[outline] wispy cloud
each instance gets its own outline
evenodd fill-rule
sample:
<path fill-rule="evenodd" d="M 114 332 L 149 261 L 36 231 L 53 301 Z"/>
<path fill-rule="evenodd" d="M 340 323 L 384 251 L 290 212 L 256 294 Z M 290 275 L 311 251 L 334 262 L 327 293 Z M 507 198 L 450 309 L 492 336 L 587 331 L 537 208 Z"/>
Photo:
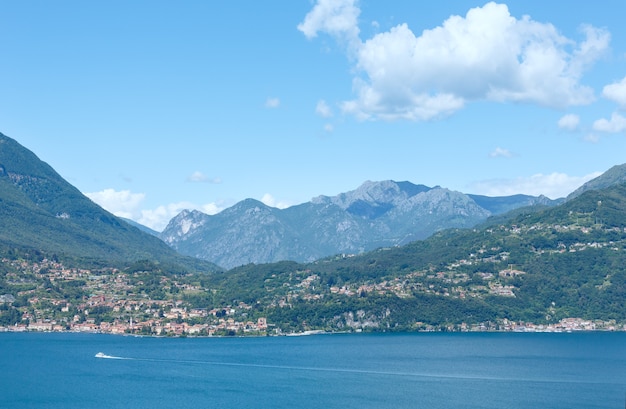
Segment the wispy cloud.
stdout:
<path fill-rule="evenodd" d="M 199 171 L 196 171 L 186 178 L 188 182 L 199 183 L 219 184 L 222 183 L 222 182 L 220 178 L 216 178 L 210 177 L 206 175 Z"/>
<path fill-rule="evenodd" d="M 341 103 L 342 111 L 364 120 L 431 120 L 449 115 L 463 108 L 468 102 L 482 100 L 501 102 L 522 102 L 554 107 L 588 104 L 594 100 L 593 90 L 580 82 L 583 73 L 609 48 L 610 34 L 605 30 L 586 25 L 580 28 L 584 38 L 580 43 L 565 37 L 552 24 L 535 21 L 527 16 L 514 18 L 506 5 L 489 2 L 485 6 L 470 9 L 465 16 L 451 16 L 440 25 L 416 35 L 406 24 L 400 24 L 365 41 L 359 39 L 358 17 L 360 10 L 356 1 L 344 0 L 340 1 L 318 0 L 298 28 L 309 39 L 323 32 L 332 36 L 344 44 L 354 65 L 353 88 L 357 98 Z"/>
<path fill-rule="evenodd" d="M 163 230 L 172 218 L 179 214 L 182 210 L 189 209 L 195 209 L 211 215 L 218 213 L 224 209 L 223 204 L 217 203 L 209 203 L 200 205 L 189 202 L 181 202 L 158 206 L 153 209 L 146 209 L 142 206 L 145 199 L 145 194 L 141 193 L 133 193 L 127 190 L 117 191 L 113 189 L 106 189 L 100 192 L 85 193 L 86 196 L 106 210 L 117 216 L 133 220 L 150 228 L 159 232 Z"/>
<path fill-rule="evenodd" d="M 279 98 L 271 97 L 272 98 L 268 98 L 265 102 L 265 107 L 271 109 L 278 108 L 280 105 L 280 100 Z"/>
<path fill-rule="evenodd" d="M 268 206 L 277 208 L 282 209 L 284 209 L 291 206 L 289 203 L 275 199 L 271 194 L 267 193 L 261 198 L 261 202 Z"/>
<path fill-rule="evenodd" d="M 594 133 L 590 133 L 586 135 L 585 135 L 583 139 L 585 142 L 594 143 L 598 143 L 600 140 L 601 139 L 599 135 Z"/>
<path fill-rule="evenodd" d="M 333 113 L 331 109 L 328 105 L 324 100 L 320 100 L 317 104 L 315 110 L 316 114 L 324 118 L 328 118 L 333 116 Z"/>
<path fill-rule="evenodd" d="M 143 209 L 139 211 L 139 217 L 132 219 L 159 232 L 163 231 L 171 219 L 184 210 L 194 209 L 210 215 L 216 214 L 224 210 L 224 207 L 218 203 L 208 203 L 203 205 L 199 205 L 188 202 L 177 202 L 159 206 L 153 209 Z"/>
<path fill-rule="evenodd" d="M 507 149 L 502 148 L 500 147 L 496 147 L 493 151 L 489 153 L 489 157 L 494 158 L 502 157 L 509 158 L 513 156 L 513 154 Z"/>
<path fill-rule="evenodd" d="M 536 174 L 526 177 L 520 177 L 513 179 L 496 179 L 486 180 L 474 183 L 469 187 L 470 193 L 481 194 L 489 196 L 507 196 L 517 194 L 524 194 L 536 196 L 543 195 L 554 199 L 566 196 L 586 182 L 600 175 L 601 171 L 582 176 L 572 176 L 562 173 L 555 172 L 550 174 Z"/>

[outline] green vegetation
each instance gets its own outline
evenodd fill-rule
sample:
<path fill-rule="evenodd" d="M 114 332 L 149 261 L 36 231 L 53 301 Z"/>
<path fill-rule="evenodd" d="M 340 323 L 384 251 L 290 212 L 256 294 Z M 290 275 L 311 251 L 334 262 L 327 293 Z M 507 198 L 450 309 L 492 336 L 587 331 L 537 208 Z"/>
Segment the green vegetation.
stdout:
<path fill-rule="evenodd" d="M 166 325 L 179 335 L 196 329 L 195 333 L 228 335 L 299 332 L 309 330 L 343 331 L 492 330 L 513 330 L 521 326 L 559 329 L 576 328 L 621 328 L 626 322 L 623 304 L 626 294 L 626 185 L 617 185 L 605 190 L 586 192 L 576 199 L 554 208 L 529 208 L 510 216 L 507 223 L 488 223 L 480 229 L 442 231 L 426 240 L 399 247 L 383 249 L 357 256 L 342 255 L 307 264 L 288 262 L 259 265 L 250 264 L 227 271 L 198 274 L 164 263 L 140 259 L 122 267 L 102 266 L 85 270 L 65 268 L 55 255 L 5 248 L 3 262 L 0 266 L 0 293 L 12 297 L 15 301 L 0 304 L 0 325 L 7 325 L 16 320 L 54 320 L 67 328 L 83 323 L 125 323 L 127 332 L 155 333 Z M 256 326 L 260 319 L 267 319 L 268 327 Z"/>
<path fill-rule="evenodd" d="M 3 252 L 14 250 L 22 252 L 43 251 L 70 264 L 83 266 L 120 265 L 139 260 L 147 259 L 190 271 L 214 271 L 220 269 L 210 263 L 179 255 L 159 239 L 143 232 L 102 209 L 69 184 L 48 165 L 40 160 L 31 152 L 10 138 L 0 134 L 0 245 Z"/>
<path fill-rule="evenodd" d="M 477 228 L 440 231 L 428 239 L 399 247 L 385 248 L 359 255 L 342 255 L 307 264 L 284 262 L 260 265 L 249 264 L 224 272 L 212 264 L 178 255 L 164 243 L 102 210 L 61 178 L 52 169 L 14 141 L 0 134 L 0 327 L 16 329 L 94 331 L 171 335 L 228 335 L 286 333 L 314 330 L 336 331 L 509 330 L 524 328 L 560 330 L 602 328 L 625 329 L 626 319 L 626 184 L 615 184 L 601 190 L 589 190 L 556 207 L 528 207 L 491 219 Z M 620 168 L 615 168 L 607 180 L 621 180 Z M 375 213 L 377 209 L 362 208 L 358 211 Z"/>

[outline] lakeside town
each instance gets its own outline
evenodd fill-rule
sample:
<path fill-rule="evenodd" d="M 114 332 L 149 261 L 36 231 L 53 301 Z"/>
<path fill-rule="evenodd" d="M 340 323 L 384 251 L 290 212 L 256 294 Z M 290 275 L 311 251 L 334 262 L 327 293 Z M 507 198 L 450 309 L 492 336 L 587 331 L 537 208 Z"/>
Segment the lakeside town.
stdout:
<path fill-rule="evenodd" d="M 9 304 L 17 305 L 21 315 L 13 325 L 0 325 L 0 332 L 21 332 L 32 331 L 55 332 L 80 332 L 169 336 L 197 335 L 201 336 L 224 335 L 259 335 L 267 333 L 268 327 L 265 316 L 249 320 L 247 312 L 252 308 L 243 302 L 233 307 L 229 305 L 222 308 L 194 308 L 188 301 L 172 299 L 171 295 L 183 292 L 190 294 L 204 291 L 200 287 L 163 276 L 158 280 L 162 299 L 153 299 L 146 294 L 146 285 L 137 274 L 130 274 L 111 268 L 94 271 L 86 269 L 67 268 L 61 263 L 46 259 L 36 263 L 3 259 L 1 263 L 10 265 L 14 271 L 5 275 L 6 282 L 10 285 L 32 288 L 18 292 L 19 300 L 10 294 L 0 295 L 0 305 Z M 66 295 L 72 289 L 76 290 L 73 299 L 50 296 L 62 286 Z"/>
<path fill-rule="evenodd" d="M 140 322 L 121 322 L 117 320 L 112 323 L 102 322 L 97 325 L 93 319 L 88 319 L 84 322 L 73 322 L 65 323 L 47 319 L 26 323 L 18 323 L 8 326 L 0 326 L 0 332 L 60 332 L 93 333 L 126 335 L 165 336 L 252 336 L 275 335 L 300 335 L 295 333 L 284 334 L 279 330 L 268 331 L 268 325 L 265 318 L 259 318 L 256 322 L 250 321 L 244 322 L 227 319 L 218 319 L 215 324 L 192 324 L 185 322 L 176 322 L 157 319 Z M 593 321 L 576 318 L 566 318 L 555 324 L 546 325 L 520 322 L 509 322 L 505 320 L 496 327 L 486 324 L 462 324 L 457 327 L 450 327 L 449 331 L 466 332 L 520 332 L 555 333 L 589 331 L 626 331 L 626 327 L 617 325 L 610 321 Z M 183 309 L 173 308 L 172 314 L 191 317 L 206 316 L 206 311 L 191 310 L 188 314 Z M 321 333 L 326 331 L 305 331 L 299 334 L 305 335 Z M 433 332 L 439 329 L 425 327 L 421 332 Z"/>
<path fill-rule="evenodd" d="M 254 307 L 243 302 L 218 308 L 202 308 L 192 304 L 185 295 L 207 293 L 211 290 L 175 277 L 160 276 L 158 280 L 158 294 L 167 299 L 153 299 L 148 295 L 149 287 L 143 279 L 155 279 L 142 272 L 128 273 L 116 269 L 90 270 L 65 267 L 62 263 L 45 259 L 38 262 L 19 261 L 3 259 L 2 263 L 10 266 L 13 271 L 5 274 L 7 284 L 29 288 L 18 292 L 18 299 L 8 294 L 0 295 L 0 305 L 16 304 L 21 315 L 13 322 L 0 326 L 0 332 L 69 332 L 143 335 L 150 336 L 248 336 L 285 335 L 278 326 L 269 323 L 266 317 L 254 313 Z M 613 321 L 594 321 L 577 318 L 565 318 L 556 323 L 540 324 L 504 320 L 477 324 L 461 324 L 443 328 L 417 323 L 419 331 L 436 331 L 485 332 L 489 331 L 518 332 L 625 331 L 625 327 Z M 329 289 L 331 294 L 352 297 L 368 292 L 391 293 L 404 298 L 411 283 L 405 279 L 375 284 L 362 285 L 357 288 L 333 286 Z M 318 299 L 325 295 L 314 292 L 319 276 L 305 272 L 302 279 L 288 289 L 278 303 L 279 308 L 299 297 L 307 300 Z M 457 284 L 469 279 L 462 274 L 438 272 L 430 277 L 445 283 Z M 511 288 L 491 284 L 483 289 L 504 296 L 512 296 Z M 66 295 L 71 288 L 78 288 L 74 299 L 51 296 L 62 286 Z M 510 268 L 501 272 L 499 276 L 517 276 L 525 273 Z M 172 297 L 176 294 L 184 295 L 180 300 Z M 432 284 L 427 290 L 437 292 Z M 488 276 L 482 277 L 488 281 L 494 277 Z M 415 273 L 413 278 L 424 276 Z M 506 254 L 498 256 L 506 260 Z M 359 333 L 364 329 L 352 329 Z M 458 296 L 466 296 L 462 291 Z"/>

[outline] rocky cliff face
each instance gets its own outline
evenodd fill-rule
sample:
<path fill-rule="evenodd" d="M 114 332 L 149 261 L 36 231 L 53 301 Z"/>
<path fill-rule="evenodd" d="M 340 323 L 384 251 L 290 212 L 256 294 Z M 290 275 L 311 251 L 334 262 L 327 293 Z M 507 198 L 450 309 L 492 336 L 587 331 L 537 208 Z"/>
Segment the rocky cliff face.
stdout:
<path fill-rule="evenodd" d="M 541 199 L 520 195 L 509 199 L 481 197 L 481 206 L 470 196 L 447 189 L 394 181 L 372 182 L 368 181 L 355 190 L 334 196 L 319 196 L 306 203 L 281 210 L 269 207 L 255 200 L 247 199 L 218 214 L 210 216 L 197 211 L 183 211 L 171 221 L 161 235 L 162 239 L 180 253 L 211 261 L 223 267 L 228 268 L 250 263 L 262 263 L 286 260 L 305 262 L 340 253 L 356 254 L 380 247 L 393 246 L 428 237 L 436 231 L 453 227 L 463 228 L 473 226 L 495 213 L 489 207 L 496 209 L 503 206 L 508 209 L 528 205 Z"/>

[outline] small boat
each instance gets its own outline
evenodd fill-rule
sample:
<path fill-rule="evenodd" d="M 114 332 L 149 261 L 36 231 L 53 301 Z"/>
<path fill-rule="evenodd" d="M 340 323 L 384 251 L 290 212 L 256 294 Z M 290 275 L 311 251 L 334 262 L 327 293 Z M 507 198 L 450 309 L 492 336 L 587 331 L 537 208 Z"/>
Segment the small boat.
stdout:
<path fill-rule="evenodd" d="M 104 354 L 105 353 L 99 352 L 95 354 L 95 357 L 98 358 L 105 358 L 108 356 Z"/>

